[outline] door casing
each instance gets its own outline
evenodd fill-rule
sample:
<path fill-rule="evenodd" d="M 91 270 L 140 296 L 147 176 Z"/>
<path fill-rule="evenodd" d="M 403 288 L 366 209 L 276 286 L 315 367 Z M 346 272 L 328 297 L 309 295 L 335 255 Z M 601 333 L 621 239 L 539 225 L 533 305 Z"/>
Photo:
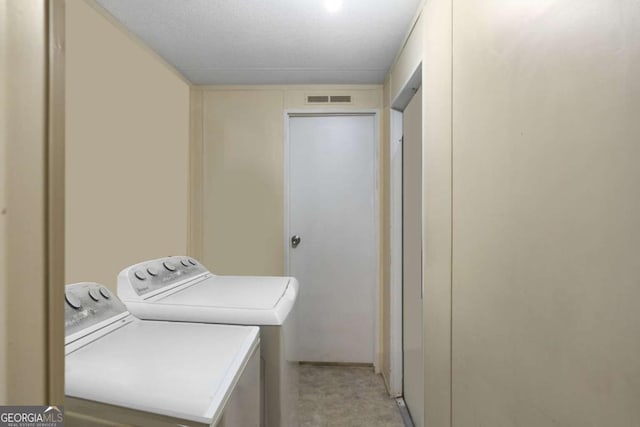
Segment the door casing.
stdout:
<path fill-rule="evenodd" d="M 390 365 L 389 392 L 391 396 L 396 397 L 402 396 L 403 390 L 403 340 L 402 274 L 403 268 L 402 243 L 402 223 L 403 219 L 402 200 L 402 179 L 403 175 L 402 160 L 403 112 L 413 97 L 414 89 L 422 85 L 422 62 L 419 62 L 413 72 L 407 80 L 398 94 L 391 102 L 390 113 L 390 133 L 389 150 L 390 168 L 389 172 L 390 180 L 389 188 L 390 192 L 389 198 L 390 228 L 390 308 L 389 312 L 390 332 Z"/>

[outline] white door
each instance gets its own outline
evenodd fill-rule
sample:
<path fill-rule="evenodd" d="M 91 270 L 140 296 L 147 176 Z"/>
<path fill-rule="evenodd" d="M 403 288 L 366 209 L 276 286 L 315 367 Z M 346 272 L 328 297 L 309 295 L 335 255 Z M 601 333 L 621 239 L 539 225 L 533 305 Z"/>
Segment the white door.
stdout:
<path fill-rule="evenodd" d="M 372 363 L 374 359 L 374 348 L 377 282 L 376 181 L 376 120 L 374 114 L 335 116 L 290 116 L 289 121 L 289 205 L 288 249 L 289 273 L 299 279 L 300 291 L 298 302 L 299 361 Z M 296 246 L 291 240 L 295 235 L 300 239 Z"/>
<path fill-rule="evenodd" d="M 416 427 L 422 427 L 424 414 L 423 348 L 422 291 L 422 153 L 422 104 L 421 90 L 418 90 L 405 110 L 403 116 L 403 278 L 403 357 L 404 399 Z"/>

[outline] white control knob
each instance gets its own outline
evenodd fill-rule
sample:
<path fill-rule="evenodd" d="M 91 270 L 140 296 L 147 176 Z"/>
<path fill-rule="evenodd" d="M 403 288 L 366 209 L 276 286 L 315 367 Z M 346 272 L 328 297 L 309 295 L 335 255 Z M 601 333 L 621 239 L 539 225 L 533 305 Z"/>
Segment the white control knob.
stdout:
<path fill-rule="evenodd" d="M 195 260 L 191 259 L 188 260 L 188 261 L 191 265 L 195 266 L 197 264 Z"/>
<path fill-rule="evenodd" d="M 65 298 L 66 302 L 73 308 L 78 309 L 82 307 L 82 305 L 80 300 L 75 294 L 68 292 L 66 293 L 65 294 Z"/>
<path fill-rule="evenodd" d="M 181 264 L 186 267 L 189 267 L 190 266 L 190 262 L 189 264 L 188 260 L 184 259 L 182 261 L 181 259 Z"/>
<path fill-rule="evenodd" d="M 100 294 L 106 299 L 110 299 L 111 295 L 108 289 L 104 287 L 101 287 L 100 290 Z"/>
<path fill-rule="evenodd" d="M 137 270 L 134 274 L 136 278 L 138 278 L 140 280 L 145 280 L 147 276 L 146 275 L 143 270 Z"/>
<path fill-rule="evenodd" d="M 99 300 L 100 295 L 97 289 L 93 288 L 91 289 L 90 289 L 88 293 L 92 300 L 97 301 L 95 302 L 99 301 Z"/>
<path fill-rule="evenodd" d="M 164 261 L 166 262 L 163 262 L 163 266 L 169 271 L 176 271 L 176 266 L 172 263 L 168 261 Z"/>
<path fill-rule="evenodd" d="M 153 276 L 157 276 L 158 274 L 158 270 L 154 267 L 148 267 L 146 270 L 149 275 Z"/>

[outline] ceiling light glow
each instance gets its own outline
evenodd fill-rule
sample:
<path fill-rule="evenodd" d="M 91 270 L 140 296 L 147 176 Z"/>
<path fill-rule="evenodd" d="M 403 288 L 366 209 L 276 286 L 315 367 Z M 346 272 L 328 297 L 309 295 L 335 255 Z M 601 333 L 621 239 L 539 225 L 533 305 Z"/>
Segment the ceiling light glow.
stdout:
<path fill-rule="evenodd" d="M 338 11 L 342 6 L 342 0 L 325 0 L 324 4 L 326 8 L 329 12 L 334 13 Z"/>

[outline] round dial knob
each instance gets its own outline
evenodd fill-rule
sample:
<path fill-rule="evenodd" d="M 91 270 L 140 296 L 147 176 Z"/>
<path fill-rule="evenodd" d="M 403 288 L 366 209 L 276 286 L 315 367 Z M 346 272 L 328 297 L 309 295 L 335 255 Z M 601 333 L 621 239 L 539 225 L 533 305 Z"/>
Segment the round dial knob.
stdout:
<path fill-rule="evenodd" d="M 191 265 L 195 266 L 197 264 L 195 260 L 191 259 L 188 260 L 188 261 Z"/>
<path fill-rule="evenodd" d="M 137 270 L 134 274 L 136 278 L 137 278 L 140 280 L 145 280 L 147 276 L 146 276 L 145 272 L 141 270 Z"/>
<path fill-rule="evenodd" d="M 67 292 L 66 294 L 65 292 L 65 299 L 66 301 L 72 308 L 77 309 L 81 308 L 82 306 L 80 299 L 75 295 L 72 293 Z"/>
<path fill-rule="evenodd" d="M 89 290 L 88 293 L 92 300 L 97 301 L 95 302 L 99 301 L 99 297 L 100 297 L 99 291 L 95 288 L 93 288 Z"/>
<path fill-rule="evenodd" d="M 181 259 L 181 264 L 186 267 L 190 267 L 191 264 L 189 263 L 187 259 L 183 259 L 182 261 Z"/>
<path fill-rule="evenodd" d="M 157 268 L 153 267 L 148 267 L 146 270 L 148 274 L 152 276 L 156 276 L 158 275 L 158 271 Z"/>
<path fill-rule="evenodd" d="M 163 266 L 169 271 L 176 271 L 176 266 L 172 263 L 168 261 L 164 261 L 166 262 L 163 262 Z"/>
<path fill-rule="evenodd" d="M 111 295 L 108 289 L 104 287 L 101 287 L 100 290 L 100 294 L 106 299 L 110 299 Z"/>

